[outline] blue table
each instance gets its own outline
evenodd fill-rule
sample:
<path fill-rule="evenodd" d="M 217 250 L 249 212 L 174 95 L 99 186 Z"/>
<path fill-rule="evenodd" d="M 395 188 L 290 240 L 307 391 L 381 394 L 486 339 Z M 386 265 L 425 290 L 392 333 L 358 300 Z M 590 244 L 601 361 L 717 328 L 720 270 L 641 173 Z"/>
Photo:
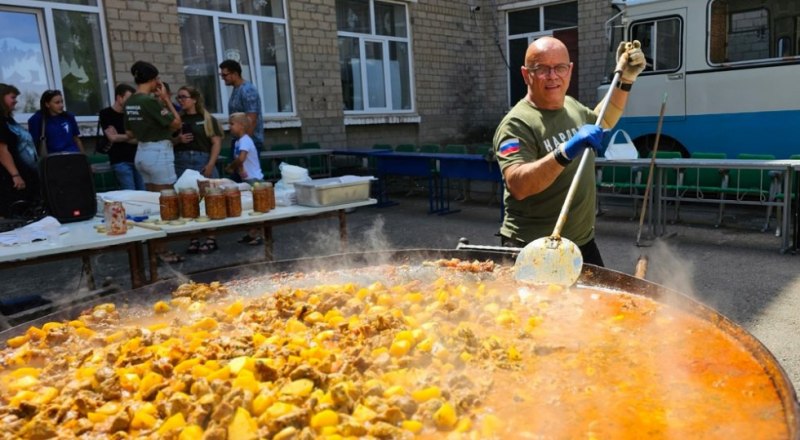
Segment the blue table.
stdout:
<path fill-rule="evenodd" d="M 459 211 L 450 209 L 449 188 L 447 184 L 449 178 L 502 182 L 502 178 L 497 161 L 487 161 L 483 155 L 477 154 L 430 153 L 408 152 L 396 152 L 388 150 L 352 149 L 354 150 L 334 150 L 333 154 L 354 156 L 374 160 L 379 180 L 379 192 L 378 196 L 379 206 L 388 206 L 396 204 L 388 199 L 385 186 L 385 176 L 392 175 L 418 177 L 426 177 L 429 181 L 429 214 L 435 213 L 441 215 L 453 213 Z"/>

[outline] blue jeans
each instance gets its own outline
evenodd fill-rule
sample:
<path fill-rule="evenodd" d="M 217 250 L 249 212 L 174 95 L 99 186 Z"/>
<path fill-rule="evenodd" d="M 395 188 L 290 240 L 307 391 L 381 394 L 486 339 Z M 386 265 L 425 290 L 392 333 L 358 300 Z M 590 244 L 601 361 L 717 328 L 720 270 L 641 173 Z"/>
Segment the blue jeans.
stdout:
<path fill-rule="evenodd" d="M 202 174 L 203 169 L 209 160 L 210 154 L 205 152 L 195 151 L 189 150 L 191 151 L 176 151 L 175 153 L 174 166 L 177 177 L 181 176 L 185 170 L 190 169 L 200 172 Z M 211 178 L 218 178 L 219 176 L 217 169 L 214 166 Z"/>
<path fill-rule="evenodd" d="M 129 162 L 122 162 L 111 165 L 112 169 L 119 184 L 121 189 L 130 190 L 145 190 L 145 187 L 143 179 L 141 175 L 136 169 L 133 163 Z"/>

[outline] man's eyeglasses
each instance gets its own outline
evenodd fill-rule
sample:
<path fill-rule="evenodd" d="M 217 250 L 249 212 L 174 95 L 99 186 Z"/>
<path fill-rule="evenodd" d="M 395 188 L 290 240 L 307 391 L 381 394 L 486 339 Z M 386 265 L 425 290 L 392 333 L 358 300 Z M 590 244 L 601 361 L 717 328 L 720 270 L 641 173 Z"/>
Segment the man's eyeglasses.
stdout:
<path fill-rule="evenodd" d="M 220 77 L 224 78 L 228 77 L 231 73 L 232 72 L 220 72 L 219 75 Z"/>
<path fill-rule="evenodd" d="M 192 97 L 188 95 L 177 95 L 177 99 L 180 100 L 190 99 Z"/>
<path fill-rule="evenodd" d="M 531 72 L 538 78 L 543 79 L 550 75 L 551 72 L 555 74 L 560 77 L 563 77 L 569 72 L 570 66 L 569 64 L 558 64 L 554 66 L 539 65 L 530 67 L 526 66 L 526 69 Z"/>

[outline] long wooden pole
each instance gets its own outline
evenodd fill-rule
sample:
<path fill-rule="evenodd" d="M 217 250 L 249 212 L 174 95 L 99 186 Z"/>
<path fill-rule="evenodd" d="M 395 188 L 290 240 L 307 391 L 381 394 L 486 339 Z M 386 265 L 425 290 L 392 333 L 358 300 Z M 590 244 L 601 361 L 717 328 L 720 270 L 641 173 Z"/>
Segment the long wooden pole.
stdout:
<path fill-rule="evenodd" d="M 639 246 L 640 242 L 644 219 L 646 214 L 648 203 L 654 172 L 656 159 L 663 123 L 667 99 L 667 95 L 665 92 L 660 110 L 655 141 L 651 155 L 648 177 L 644 196 L 642 209 L 640 215 L 638 231 L 636 241 L 636 245 Z"/>

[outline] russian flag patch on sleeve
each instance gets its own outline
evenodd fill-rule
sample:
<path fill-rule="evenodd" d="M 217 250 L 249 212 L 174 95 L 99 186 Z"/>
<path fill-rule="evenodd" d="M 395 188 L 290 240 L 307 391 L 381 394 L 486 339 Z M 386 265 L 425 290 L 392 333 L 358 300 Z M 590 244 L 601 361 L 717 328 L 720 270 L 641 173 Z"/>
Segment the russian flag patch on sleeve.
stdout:
<path fill-rule="evenodd" d="M 504 157 L 519 151 L 520 147 L 519 139 L 513 138 L 514 139 L 509 139 L 501 143 L 499 149 L 499 155 Z"/>

